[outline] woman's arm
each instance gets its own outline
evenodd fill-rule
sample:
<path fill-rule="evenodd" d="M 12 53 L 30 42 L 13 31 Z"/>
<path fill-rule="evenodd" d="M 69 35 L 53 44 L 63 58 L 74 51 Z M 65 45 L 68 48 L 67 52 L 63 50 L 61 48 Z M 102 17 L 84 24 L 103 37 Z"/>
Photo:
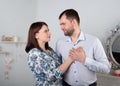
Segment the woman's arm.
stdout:
<path fill-rule="evenodd" d="M 68 59 L 63 63 L 59 66 L 59 68 L 62 72 L 62 74 L 67 70 L 73 61 L 72 58 L 68 57 Z"/>

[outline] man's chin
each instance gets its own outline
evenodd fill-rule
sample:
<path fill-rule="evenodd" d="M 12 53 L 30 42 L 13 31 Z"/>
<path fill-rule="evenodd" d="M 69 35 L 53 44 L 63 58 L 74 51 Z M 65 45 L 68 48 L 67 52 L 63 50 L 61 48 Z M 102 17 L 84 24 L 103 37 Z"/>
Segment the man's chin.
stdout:
<path fill-rule="evenodd" d="M 65 36 L 67 36 L 69 35 L 64 33 Z"/>
<path fill-rule="evenodd" d="M 70 36 L 70 34 L 64 33 L 65 36 Z"/>

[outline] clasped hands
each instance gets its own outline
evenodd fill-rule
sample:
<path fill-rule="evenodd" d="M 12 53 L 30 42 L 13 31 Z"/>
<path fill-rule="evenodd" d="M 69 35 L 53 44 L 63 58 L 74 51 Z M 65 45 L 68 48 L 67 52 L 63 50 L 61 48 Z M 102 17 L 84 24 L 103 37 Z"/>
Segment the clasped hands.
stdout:
<path fill-rule="evenodd" d="M 74 49 L 76 48 L 72 48 L 69 53 L 69 57 L 74 61 L 79 61 L 83 63 L 84 63 L 86 58 L 85 53 L 82 47 L 77 47 L 79 48 Z"/>

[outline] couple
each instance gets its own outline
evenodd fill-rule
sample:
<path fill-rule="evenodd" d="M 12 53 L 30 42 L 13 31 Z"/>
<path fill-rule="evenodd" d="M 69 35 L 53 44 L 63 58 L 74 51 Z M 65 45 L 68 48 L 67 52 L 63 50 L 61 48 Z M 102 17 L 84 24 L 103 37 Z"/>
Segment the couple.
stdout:
<path fill-rule="evenodd" d="M 28 54 L 28 64 L 31 70 L 35 77 L 36 83 L 35 81 L 35 86 L 97 86 L 96 80 L 97 82 L 96 72 L 106 73 L 110 73 L 111 66 L 108 60 L 102 45 L 99 39 L 95 37 L 85 33 L 81 31 L 80 26 L 80 19 L 77 11 L 73 9 L 67 9 L 61 13 L 59 17 L 60 25 L 62 30 L 63 30 L 65 37 L 62 38 L 57 41 L 56 45 L 56 49 L 55 51 L 49 46 L 48 42 L 50 41 L 50 37 L 51 35 L 49 31 L 48 26 L 45 22 L 36 22 L 31 25 L 28 34 L 28 41 L 25 50 Z"/>

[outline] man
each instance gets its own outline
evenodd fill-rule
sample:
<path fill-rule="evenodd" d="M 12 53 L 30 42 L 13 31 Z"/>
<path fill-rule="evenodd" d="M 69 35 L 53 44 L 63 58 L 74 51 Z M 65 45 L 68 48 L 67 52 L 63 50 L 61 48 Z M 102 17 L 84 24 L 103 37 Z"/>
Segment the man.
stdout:
<path fill-rule="evenodd" d="M 59 17 L 61 29 L 63 30 L 65 37 L 62 38 L 57 41 L 56 46 L 56 51 L 58 55 L 58 56 L 62 57 L 62 61 L 64 62 L 67 58 L 69 55 L 77 60 L 73 62 L 67 71 L 64 75 L 64 81 L 63 86 L 97 86 L 96 80 L 97 82 L 96 72 L 107 73 L 109 73 L 111 68 L 111 66 L 108 60 L 103 47 L 99 39 L 98 38 L 91 35 L 85 33 L 81 31 L 80 26 L 80 19 L 78 14 L 76 10 L 72 9 L 67 9 L 61 13 Z"/>

